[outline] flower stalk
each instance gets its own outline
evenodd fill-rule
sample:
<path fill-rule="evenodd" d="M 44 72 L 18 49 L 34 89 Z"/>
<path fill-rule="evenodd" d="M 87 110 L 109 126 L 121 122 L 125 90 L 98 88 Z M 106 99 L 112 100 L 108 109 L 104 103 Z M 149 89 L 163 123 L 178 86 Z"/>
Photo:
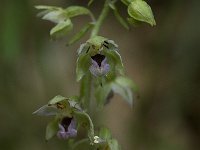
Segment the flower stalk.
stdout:
<path fill-rule="evenodd" d="M 91 95 L 91 91 L 92 85 L 91 87 L 92 81 L 92 77 L 91 73 L 87 73 L 83 78 L 81 82 L 80 89 L 80 98 L 83 104 L 87 110 L 89 113 L 90 111 L 90 103 Z M 96 22 L 95 23 L 90 35 L 90 38 L 92 38 L 98 35 L 100 28 L 102 25 L 109 12 L 110 9 L 109 4 L 109 0 L 106 0 L 104 4 L 103 8 Z"/>

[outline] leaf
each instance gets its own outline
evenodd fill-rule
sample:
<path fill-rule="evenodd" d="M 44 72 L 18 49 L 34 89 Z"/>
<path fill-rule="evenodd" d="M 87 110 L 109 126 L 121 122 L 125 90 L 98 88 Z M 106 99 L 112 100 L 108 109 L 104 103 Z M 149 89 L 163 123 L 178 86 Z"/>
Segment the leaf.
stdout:
<path fill-rule="evenodd" d="M 132 1 L 135 1 L 133 0 L 121 0 L 121 2 L 128 6 Z"/>
<path fill-rule="evenodd" d="M 132 2 L 131 3 L 128 7 L 128 14 L 133 18 L 140 21 L 148 23 L 152 26 L 156 25 L 156 23 L 154 19 L 153 13 L 150 6 L 144 1 L 140 0 L 136 0 Z"/>
<path fill-rule="evenodd" d="M 96 97 L 98 107 L 102 108 L 105 104 L 108 96 L 112 89 L 112 88 L 111 84 L 107 83 L 102 86 L 98 86 L 95 91 L 95 99 Z"/>
<path fill-rule="evenodd" d="M 116 78 L 115 81 L 118 85 L 119 84 L 124 87 L 128 87 L 134 90 L 134 91 L 138 91 L 138 87 L 134 84 L 132 80 L 128 78 L 123 76 L 120 76 Z"/>
<path fill-rule="evenodd" d="M 77 60 L 76 69 L 77 82 L 78 81 L 82 79 L 82 78 L 86 73 L 87 72 L 89 71 L 90 61 L 90 56 L 87 54 L 83 54 L 79 56 Z"/>
<path fill-rule="evenodd" d="M 68 19 L 67 21 L 62 22 L 58 23 L 55 27 L 51 29 L 50 34 L 53 39 L 56 39 L 62 37 L 68 33 L 68 32 L 72 30 L 73 26 L 72 22 L 70 22 L 72 21 Z"/>
<path fill-rule="evenodd" d="M 58 130 L 58 121 L 60 120 L 57 119 L 55 119 L 49 123 L 48 124 L 46 128 L 46 137 L 45 135 L 46 140 L 48 140 L 52 138 L 54 136 L 55 136 Z"/>
<path fill-rule="evenodd" d="M 110 139 L 111 139 L 111 133 L 109 129 L 105 127 L 101 127 L 99 133 L 99 137 L 107 141 Z"/>
<path fill-rule="evenodd" d="M 51 116 L 56 115 L 61 111 L 59 110 L 54 106 L 45 105 L 43 106 L 31 114 L 34 114 L 42 116 Z"/>
<path fill-rule="evenodd" d="M 131 25 L 136 27 L 140 25 L 142 23 L 140 21 L 136 20 L 133 18 L 127 18 L 128 23 Z"/>
<path fill-rule="evenodd" d="M 88 6 L 90 6 L 94 1 L 95 0 L 91 0 L 88 2 Z"/>
<path fill-rule="evenodd" d="M 86 129 L 87 129 L 88 133 L 88 136 L 91 142 L 93 142 L 94 136 L 94 126 L 92 121 L 89 115 L 86 113 L 82 111 L 74 111 L 74 116 L 76 119 L 79 125 L 80 125 Z"/>
<path fill-rule="evenodd" d="M 121 149 L 116 139 L 112 139 L 108 141 L 108 143 L 110 150 L 121 150 Z"/>
<path fill-rule="evenodd" d="M 67 103 L 68 98 L 64 97 L 60 95 L 58 95 L 56 96 L 48 102 L 48 104 L 53 105 L 59 102 L 66 101 Z"/>
<path fill-rule="evenodd" d="M 69 18 L 74 17 L 81 15 L 87 15 L 92 13 L 86 8 L 81 6 L 71 6 L 67 8 L 66 7 L 65 12 L 66 14 Z"/>
<path fill-rule="evenodd" d="M 62 22 L 67 19 L 66 16 L 63 15 L 63 11 L 59 10 L 54 10 L 56 11 L 51 11 L 45 14 L 44 15 L 42 18 L 43 20 L 47 20 L 55 23 L 58 23 Z"/>
<path fill-rule="evenodd" d="M 54 6 L 40 5 L 36 5 L 35 8 L 40 10 L 40 9 L 53 10 L 61 10 L 63 8 Z"/>
<path fill-rule="evenodd" d="M 76 42 L 82 38 L 89 30 L 89 28 L 90 30 L 93 25 L 90 23 L 87 24 L 77 33 L 73 36 L 67 45 L 70 45 Z"/>
<path fill-rule="evenodd" d="M 48 105 L 53 105 L 53 106 L 55 105 L 58 110 L 60 110 L 59 114 L 71 117 L 72 109 L 72 107 L 74 107 L 72 102 L 68 98 L 58 95 L 56 96 L 52 99 L 49 101 Z"/>
<path fill-rule="evenodd" d="M 126 100 L 132 107 L 133 103 L 133 97 L 132 90 L 135 89 L 136 89 L 136 87 L 131 80 L 125 77 L 117 77 L 112 83 L 112 88 L 115 93 L 117 93 L 122 96 L 124 100 Z"/>
<path fill-rule="evenodd" d="M 124 100 L 126 100 L 132 107 L 133 102 L 133 98 L 131 89 L 127 87 L 124 87 L 116 83 L 113 83 L 112 86 L 113 91 L 116 93 L 117 93 L 122 96 Z"/>
<path fill-rule="evenodd" d="M 128 30 L 129 30 L 129 27 L 127 23 L 120 14 L 117 9 L 115 5 L 111 3 L 110 4 L 109 6 L 113 9 L 114 14 L 116 18 L 122 26 Z"/>
<path fill-rule="evenodd" d="M 103 51 L 108 59 L 111 63 L 114 63 L 115 68 L 118 72 L 119 70 L 119 73 L 123 75 L 124 73 L 124 68 L 120 54 L 115 50 L 111 50 L 107 51 Z"/>

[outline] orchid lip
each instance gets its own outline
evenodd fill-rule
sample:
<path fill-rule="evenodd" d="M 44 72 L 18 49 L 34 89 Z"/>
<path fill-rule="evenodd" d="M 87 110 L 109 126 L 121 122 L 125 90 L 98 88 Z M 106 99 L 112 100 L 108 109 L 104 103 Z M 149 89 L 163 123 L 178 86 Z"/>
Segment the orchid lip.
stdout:
<path fill-rule="evenodd" d="M 103 55 L 99 54 L 97 54 L 93 56 L 92 55 L 91 60 L 92 64 L 89 69 L 92 74 L 97 77 L 98 76 L 102 76 L 106 75 L 109 71 L 110 70 L 110 66 L 107 62 L 107 58 Z"/>
<path fill-rule="evenodd" d="M 58 125 L 59 127 L 59 131 L 57 132 L 57 136 L 61 139 L 67 139 L 71 137 L 76 137 L 77 133 L 76 126 L 76 120 L 75 122 L 74 118 L 65 117 L 60 121 L 62 122 Z"/>

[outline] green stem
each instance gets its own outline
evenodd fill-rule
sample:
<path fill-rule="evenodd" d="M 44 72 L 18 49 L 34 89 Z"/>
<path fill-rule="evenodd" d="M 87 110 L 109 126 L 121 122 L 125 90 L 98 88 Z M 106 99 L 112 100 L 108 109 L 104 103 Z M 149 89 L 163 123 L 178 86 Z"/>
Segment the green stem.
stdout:
<path fill-rule="evenodd" d="M 90 73 L 89 73 L 85 75 L 81 82 L 80 93 L 81 93 L 80 97 L 82 98 L 82 102 L 85 108 L 89 111 L 90 111 L 90 106 L 91 90 L 92 86 L 91 85 L 92 77 Z M 103 8 L 96 22 L 95 23 L 93 28 L 91 32 L 90 38 L 91 38 L 98 35 L 100 28 L 103 23 L 103 22 L 107 16 L 109 12 L 110 7 L 109 6 L 109 0 L 106 0 L 104 4 Z"/>
<path fill-rule="evenodd" d="M 109 4 L 109 0 L 106 0 L 104 4 L 104 6 L 98 19 L 96 22 L 94 27 L 91 33 L 91 37 L 90 35 L 91 38 L 97 35 L 98 35 L 99 30 L 103 22 L 107 16 L 110 9 Z"/>

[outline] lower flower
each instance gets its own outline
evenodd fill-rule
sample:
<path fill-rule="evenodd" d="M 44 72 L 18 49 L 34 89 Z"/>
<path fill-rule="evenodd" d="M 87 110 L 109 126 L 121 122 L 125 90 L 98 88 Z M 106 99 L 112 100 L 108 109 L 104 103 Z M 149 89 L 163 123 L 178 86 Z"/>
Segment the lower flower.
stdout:
<path fill-rule="evenodd" d="M 59 131 L 57 132 L 57 136 L 61 139 L 67 139 L 71 137 L 76 137 L 77 135 L 76 122 L 74 118 L 64 117 L 61 121 L 61 123 L 59 125 Z"/>

